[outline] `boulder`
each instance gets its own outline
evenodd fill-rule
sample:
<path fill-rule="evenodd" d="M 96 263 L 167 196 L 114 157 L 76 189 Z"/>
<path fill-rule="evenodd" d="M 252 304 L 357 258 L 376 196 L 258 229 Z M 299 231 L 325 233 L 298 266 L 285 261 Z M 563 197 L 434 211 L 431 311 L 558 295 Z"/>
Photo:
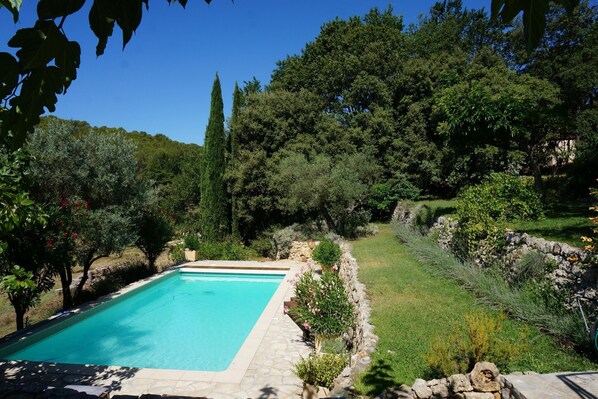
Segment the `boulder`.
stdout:
<path fill-rule="evenodd" d="M 474 367 L 470 374 L 470 380 L 474 390 L 481 392 L 496 392 L 500 390 L 499 373 L 498 369 L 495 364 L 488 362 L 478 362 Z"/>

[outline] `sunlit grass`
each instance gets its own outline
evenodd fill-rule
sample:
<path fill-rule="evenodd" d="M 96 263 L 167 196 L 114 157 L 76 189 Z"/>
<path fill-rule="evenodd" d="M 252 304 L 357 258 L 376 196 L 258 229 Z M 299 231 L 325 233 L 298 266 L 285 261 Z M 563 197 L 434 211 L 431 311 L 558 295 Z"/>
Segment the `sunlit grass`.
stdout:
<path fill-rule="evenodd" d="M 372 365 L 369 371 L 363 374 L 356 383 L 356 388 L 362 393 L 374 396 L 387 387 L 413 383 L 414 379 L 428 376 L 429 370 L 423 356 L 427 353 L 432 337 L 441 334 L 448 334 L 456 323 L 462 323 L 463 316 L 477 310 L 495 315 L 499 312 L 482 304 L 469 292 L 450 280 L 434 276 L 408 252 L 408 248 L 395 237 L 395 228 L 390 225 L 380 225 L 380 233 L 376 236 L 359 240 L 353 243 L 353 253 L 360 266 L 360 280 L 365 283 L 372 303 L 372 322 L 380 339 L 376 352 L 372 355 Z M 569 350 L 560 347 L 557 342 L 543 334 L 537 328 L 529 327 L 529 350 L 512 361 L 509 367 L 511 371 L 533 370 L 539 372 L 595 369 L 597 365 Z M 526 324 L 508 319 L 505 323 L 505 329 L 510 336 L 517 338 Z"/>

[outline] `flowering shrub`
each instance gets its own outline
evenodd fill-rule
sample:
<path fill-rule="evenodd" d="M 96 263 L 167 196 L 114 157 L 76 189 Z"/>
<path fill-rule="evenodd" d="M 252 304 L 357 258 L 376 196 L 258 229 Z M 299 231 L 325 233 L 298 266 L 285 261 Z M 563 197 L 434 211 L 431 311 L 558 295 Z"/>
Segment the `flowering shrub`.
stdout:
<path fill-rule="evenodd" d="M 333 266 L 339 262 L 342 254 L 341 250 L 339 245 L 334 242 L 330 240 L 322 240 L 314 249 L 312 255 L 313 259 L 321 265 L 323 269 L 327 271 L 331 270 Z"/>
<path fill-rule="evenodd" d="M 298 278 L 295 289 L 297 304 L 291 311 L 296 318 L 303 321 L 304 327 L 316 335 L 329 336 L 339 336 L 348 331 L 355 319 L 353 305 L 349 302 L 342 281 L 336 272 L 324 272 L 319 280 L 311 267 Z"/>
<path fill-rule="evenodd" d="M 595 226 L 592 230 L 593 234 L 589 237 L 584 235 L 581 239 L 585 244 L 585 249 L 593 254 L 591 261 L 592 265 L 598 265 L 598 204 L 589 208 L 591 211 L 595 212 L 596 216 L 589 217 L 589 219 Z M 598 189 L 594 188 L 595 189 L 591 189 L 591 195 L 598 199 Z"/>

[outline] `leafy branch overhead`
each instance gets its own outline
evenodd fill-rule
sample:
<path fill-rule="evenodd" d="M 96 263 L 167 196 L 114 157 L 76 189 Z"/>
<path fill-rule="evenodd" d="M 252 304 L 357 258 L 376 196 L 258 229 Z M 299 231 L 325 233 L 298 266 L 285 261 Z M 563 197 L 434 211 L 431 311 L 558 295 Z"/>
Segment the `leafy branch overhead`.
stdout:
<path fill-rule="evenodd" d="M 518 14 L 523 13 L 524 38 L 529 51 L 537 47 L 543 35 L 546 25 L 546 16 L 549 11 L 551 1 L 558 5 L 564 7 L 570 14 L 575 7 L 579 5 L 580 0 L 492 0 L 491 7 L 492 18 L 497 19 L 505 23 L 512 21 Z"/>
<path fill-rule="evenodd" d="M 65 94 L 72 81 L 76 79 L 80 61 L 81 48 L 76 41 L 69 41 L 63 27 L 66 18 L 82 9 L 86 0 L 39 0 L 37 6 L 37 20 L 33 27 L 20 29 L 15 34 L 8 42 L 9 46 L 16 49 L 16 57 L 6 52 L 0 52 L 0 95 L 2 99 L 0 105 L 0 144 L 14 148 L 20 147 L 24 141 L 26 136 L 40 121 L 39 117 L 47 110 L 53 113 L 57 99 L 57 94 Z M 149 0 L 94 0 L 89 13 L 90 28 L 98 39 L 95 55 L 102 56 L 116 24 L 122 30 L 123 50 L 142 21 L 143 7 L 149 8 Z M 0 8 L 4 7 L 12 13 L 15 24 L 18 20 L 22 0 L 0 0 Z M 166 0 L 170 3 L 178 2 L 184 8 L 188 0 Z M 212 0 L 203 0 L 209 4 Z"/>

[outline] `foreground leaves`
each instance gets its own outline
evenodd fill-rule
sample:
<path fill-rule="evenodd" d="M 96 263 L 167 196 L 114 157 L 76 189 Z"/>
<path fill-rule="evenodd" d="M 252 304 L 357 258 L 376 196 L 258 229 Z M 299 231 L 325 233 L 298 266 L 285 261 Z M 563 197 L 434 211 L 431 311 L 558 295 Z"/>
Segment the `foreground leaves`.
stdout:
<path fill-rule="evenodd" d="M 37 5 L 38 18 L 33 27 L 19 29 L 7 44 L 11 47 L 17 48 L 16 57 L 8 53 L 0 53 L 0 95 L 2 99 L 0 106 L 0 145 L 15 149 L 21 147 L 26 137 L 40 121 L 40 116 L 46 111 L 54 112 L 58 94 L 65 94 L 72 81 L 76 79 L 80 61 L 81 47 L 76 41 L 69 41 L 63 29 L 64 21 L 68 16 L 80 11 L 86 0 L 40 0 Z M 89 15 L 90 28 L 97 38 L 96 55 L 100 56 L 104 53 L 108 40 L 113 35 L 115 24 L 122 30 L 123 50 L 142 21 L 143 7 L 149 9 L 149 0 L 94 0 Z M 14 22 L 18 21 L 22 0 L 0 0 L 0 7 L 5 7 L 13 14 Z M 166 0 L 170 3 L 177 2 L 185 7 L 187 0 Z M 204 0 L 209 4 L 212 0 Z"/>

